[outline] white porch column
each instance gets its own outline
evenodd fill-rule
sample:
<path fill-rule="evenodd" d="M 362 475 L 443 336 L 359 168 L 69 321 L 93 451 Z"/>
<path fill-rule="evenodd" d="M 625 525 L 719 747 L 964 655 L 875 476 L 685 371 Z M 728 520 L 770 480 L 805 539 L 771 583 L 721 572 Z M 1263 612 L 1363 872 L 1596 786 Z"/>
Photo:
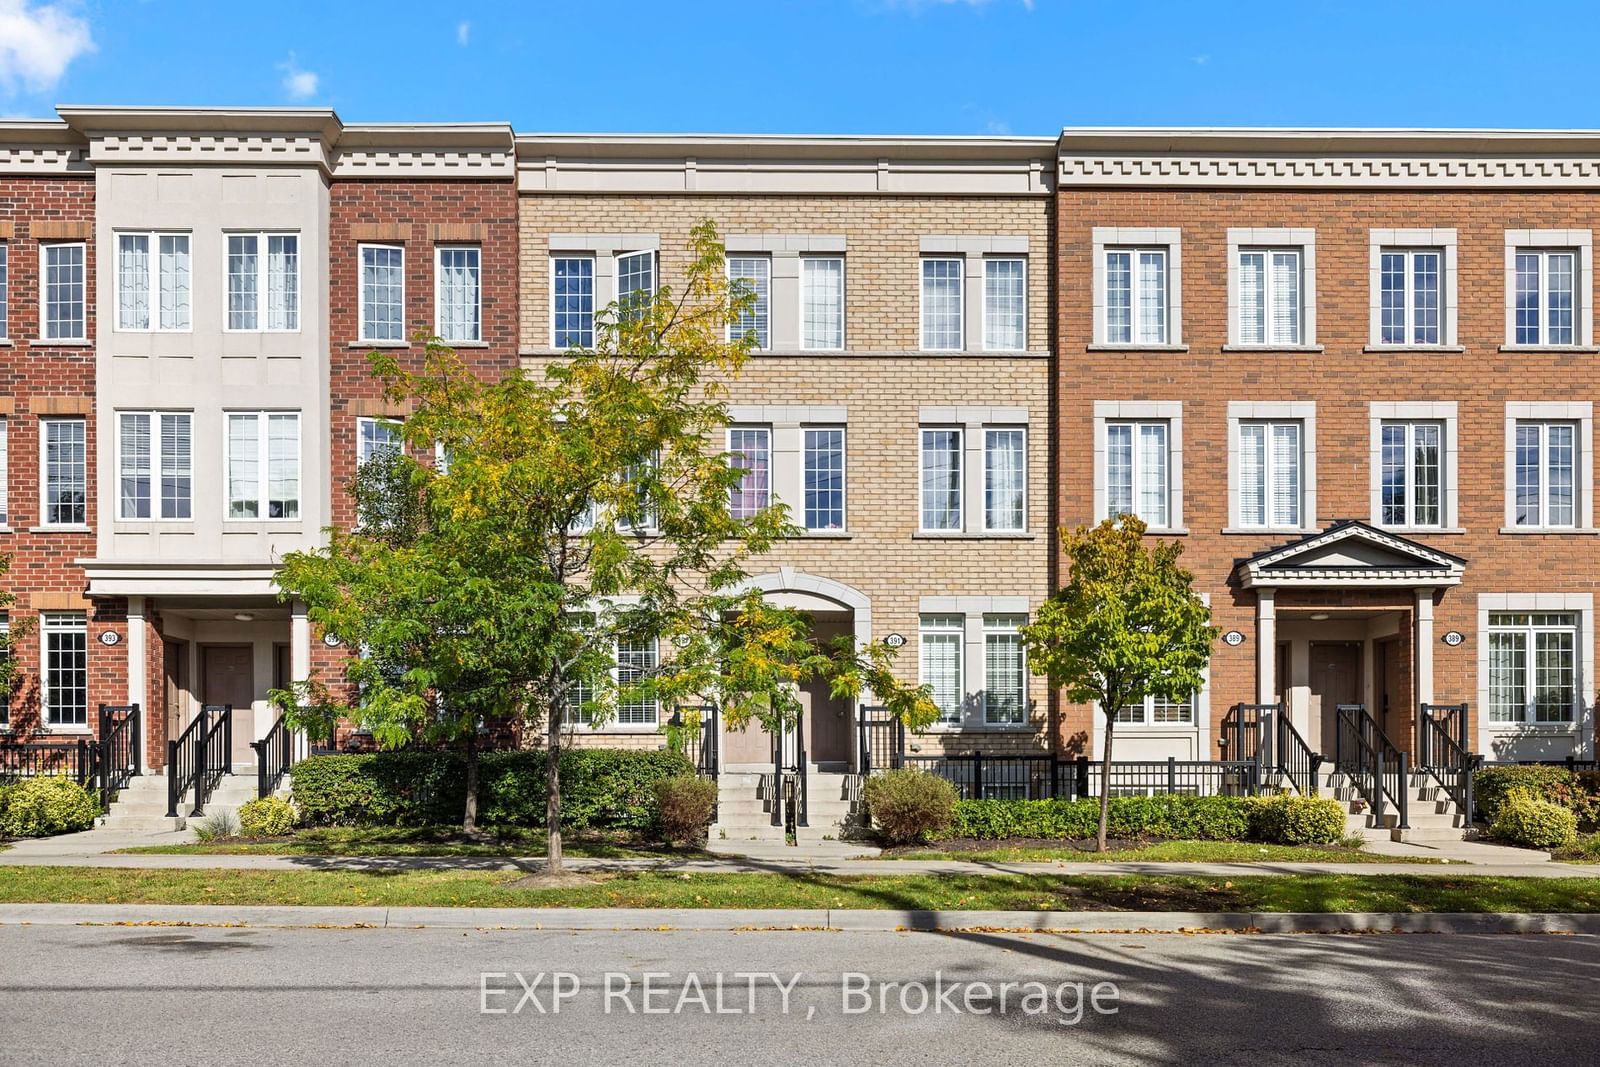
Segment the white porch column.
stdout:
<path fill-rule="evenodd" d="M 1256 620 L 1257 657 L 1258 661 L 1258 687 L 1257 702 L 1263 704 L 1275 702 L 1276 686 L 1275 588 L 1258 588 L 1257 592 L 1258 600 Z"/>
<path fill-rule="evenodd" d="M 146 600 L 141 596 L 130 596 L 128 600 L 127 619 L 127 637 L 126 704 L 140 704 L 141 709 L 138 742 L 142 767 L 148 750 L 147 745 L 150 716 L 155 712 L 147 706 L 148 690 L 146 673 L 147 651 Z"/>
<path fill-rule="evenodd" d="M 1435 699 L 1433 679 L 1434 628 L 1433 623 L 1433 588 L 1418 588 L 1415 593 L 1414 634 L 1414 690 L 1417 704 L 1432 703 Z M 1412 708 L 1414 714 L 1418 709 Z"/>
<path fill-rule="evenodd" d="M 310 676 L 311 631 L 306 605 L 296 599 L 291 606 L 290 679 L 291 686 L 306 681 Z M 308 746 L 304 732 L 296 732 L 294 743 L 296 759 L 304 758 L 308 753 Z"/>

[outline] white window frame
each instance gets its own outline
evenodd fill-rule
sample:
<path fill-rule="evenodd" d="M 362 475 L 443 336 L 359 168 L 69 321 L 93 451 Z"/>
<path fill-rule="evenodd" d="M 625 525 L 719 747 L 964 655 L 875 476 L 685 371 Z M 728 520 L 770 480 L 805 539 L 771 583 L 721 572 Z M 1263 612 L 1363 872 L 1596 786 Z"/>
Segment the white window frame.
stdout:
<path fill-rule="evenodd" d="M 616 296 L 619 312 L 626 313 L 626 309 L 621 307 L 622 301 L 630 297 L 631 293 L 625 293 L 622 288 L 623 268 L 624 261 L 647 256 L 650 266 L 650 285 L 647 290 L 652 300 L 659 290 L 661 284 L 659 252 L 657 248 L 646 248 L 620 251 L 613 255 L 613 277 L 616 287 Z"/>
<path fill-rule="evenodd" d="M 39 525 L 44 528 L 81 529 L 87 525 L 89 506 L 88 484 L 90 460 L 88 453 L 88 425 L 85 416 L 49 416 L 40 418 L 38 448 L 40 502 Z M 50 478 L 48 471 L 48 442 L 49 427 L 56 424 L 77 424 L 81 427 L 84 443 L 84 455 L 82 483 L 84 495 L 83 510 L 85 515 L 81 521 L 69 522 L 54 522 L 50 520 L 49 511 Z"/>
<path fill-rule="evenodd" d="M 223 331 L 230 333 L 259 333 L 292 334 L 300 332 L 304 321 L 304 299 L 306 291 L 303 284 L 305 248 L 301 242 L 302 232 L 295 230 L 276 229 L 272 230 L 225 230 L 222 235 L 223 283 L 221 290 Z M 294 326 L 274 328 L 267 325 L 270 320 L 270 272 L 268 266 L 268 242 L 272 237 L 293 237 L 295 241 L 294 301 L 293 310 Z M 256 300 L 254 327 L 233 327 L 230 322 L 229 283 L 232 276 L 229 245 L 233 238 L 253 238 L 255 242 Z"/>
<path fill-rule="evenodd" d="M 1093 227 L 1092 232 L 1093 260 L 1093 346 L 1100 348 L 1161 350 L 1182 350 L 1183 344 L 1181 229 L 1176 227 Z M 1162 251 L 1166 256 L 1166 298 L 1165 337 L 1159 342 L 1144 342 L 1136 340 L 1138 301 L 1137 288 L 1131 292 L 1131 329 L 1129 341 L 1110 341 L 1108 323 L 1107 254 L 1116 251 L 1130 251 L 1136 255 L 1141 251 Z M 1136 287 L 1138 261 L 1135 257 L 1133 280 Z"/>
<path fill-rule="evenodd" d="M 956 707 L 953 714 L 940 706 L 940 716 L 935 725 L 948 728 L 961 726 L 965 720 L 966 704 L 966 619 L 962 614 L 951 612 L 922 612 L 918 620 L 918 678 L 921 685 L 933 685 L 929 675 L 928 638 L 933 637 L 947 639 L 953 635 L 956 643 L 955 672 Z"/>
<path fill-rule="evenodd" d="M 86 343 L 90 302 L 87 267 L 87 243 L 83 241 L 62 241 L 51 240 L 39 242 L 39 332 L 42 343 Z M 79 317 L 83 329 L 77 335 L 56 335 L 51 333 L 51 323 L 49 312 L 48 258 L 51 250 L 77 247 L 80 253 L 78 284 L 83 293 Z"/>
<path fill-rule="evenodd" d="M 1369 405 L 1370 524 L 1393 532 L 1441 533 L 1460 533 L 1459 516 L 1458 476 L 1460 465 L 1458 430 L 1458 405 L 1454 402 L 1374 402 Z M 1382 489 L 1382 429 L 1385 424 L 1419 422 L 1442 423 L 1441 458 L 1441 522 L 1425 526 L 1383 522 Z M 1409 499 L 1411 482 L 1408 474 L 1408 519 L 1411 515 Z"/>
<path fill-rule="evenodd" d="M 1414 228 L 1400 229 L 1376 228 L 1369 231 L 1369 350 L 1452 350 L 1457 348 L 1458 301 L 1457 296 L 1458 264 L 1456 228 Z M 1386 253 L 1436 251 L 1440 253 L 1440 335 L 1438 343 L 1410 344 L 1414 307 L 1411 294 L 1414 280 L 1408 256 L 1406 280 L 1407 302 L 1406 308 L 1407 340 L 1400 343 L 1385 342 L 1382 338 L 1382 256 Z"/>
<path fill-rule="evenodd" d="M 1028 528 L 1029 514 L 1028 500 L 1029 492 L 1028 463 L 1029 453 L 1028 427 L 1024 425 L 985 425 L 981 428 L 982 438 L 982 479 L 983 499 L 977 503 L 982 512 L 982 529 L 987 533 L 1016 534 L 1025 532 Z M 1021 461 L 1021 487 L 1022 513 L 1020 523 L 1015 526 L 997 526 L 990 523 L 989 494 L 989 463 L 990 451 L 989 434 L 1000 432 L 1014 432 L 1022 435 Z"/>
<path fill-rule="evenodd" d="M 771 351 L 773 347 L 773 255 L 769 252 L 729 252 L 724 256 L 730 285 L 748 276 L 734 273 L 733 264 L 735 260 L 758 262 L 764 264 L 765 279 L 751 279 L 764 283 L 764 289 L 751 285 L 754 299 L 749 309 L 754 321 L 739 337 L 749 333 L 755 333 L 754 351 Z M 727 328 L 727 338 L 730 343 L 736 340 L 737 323 L 730 321 Z M 764 341 L 761 335 L 763 328 L 766 335 Z M 764 327 L 756 324 L 764 320 Z"/>
<path fill-rule="evenodd" d="M 357 469 L 372 457 L 362 455 L 367 429 L 381 424 L 393 427 L 396 434 L 396 446 L 400 451 L 404 450 L 402 419 L 382 416 L 357 416 L 356 453 Z"/>
<path fill-rule="evenodd" d="M 634 730 L 647 730 L 653 732 L 658 729 L 661 719 L 661 703 L 659 699 L 653 699 L 640 704 L 641 708 L 648 707 L 650 716 L 648 720 L 642 719 L 631 721 L 623 719 L 624 707 L 619 696 L 614 724 L 623 731 Z M 614 685 L 620 687 L 621 659 L 622 652 L 621 641 L 613 642 L 613 664 L 611 672 Z M 652 661 L 651 665 L 641 669 L 645 672 L 659 668 L 661 651 L 659 639 L 653 638 L 644 643 L 649 645 L 649 654 Z"/>
<path fill-rule="evenodd" d="M 1027 651 L 1020 637 L 1020 627 L 1027 622 L 1027 614 L 1010 614 L 986 613 L 981 617 L 982 633 L 981 656 L 984 668 L 982 717 L 984 725 L 989 728 L 1026 726 L 1030 717 L 1029 713 Z M 990 638 L 999 636 L 1014 636 L 1018 643 L 1018 662 L 1020 702 L 1015 718 L 997 718 L 991 705 L 991 693 L 988 670 Z"/>
<path fill-rule="evenodd" d="M 476 243 L 455 242 L 435 244 L 433 256 L 434 276 L 434 332 L 447 344 L 481 344 L 483 339 L 483 258 L 481 245 Z M 443 313 L 444 305 L 443 292 L 444 274 L 443 259 L 446 253 L 464 252 L 472 253 L 476 257 L 473 311 L 476 335 L 468 337 L 448 337 L 443 332 Z"/>
<path fill-rule="evenodd" d="M 407 342 L 406 329 L 407 316 L 406 291 L 406 245 L 402 242 L 360 242 L 358 246 L 357 266 L 358 316 L 358 338 L 361 342 L 382 345 L 402 345 Z M 400 336 L 396 338 L 376 338 L 368 335 L 366 314 L 369 300 L 366 284 L 366 256 L 369 249 L 400 253 L 399 277 Z"/>
<path fill-rule="evenodd" d="M 83 611 L 46 611 L 40 613 L 40 638 L 39 642 L 40 664 L 39 689 L 41 723 L 47 733 L 90 733 L 89 719 L 91 703 L 90 698 L 89 650 L 87 616 Z M 51 637 L 64 634 L 81 636 L 83 644 L 84 672 L 84 722 L 63 722 L 56 720 L 55 707 L 50 698 L 53 688 L 49 661 Z"/>
<path fill-rule="evenodd" d="M 1316 231 L 1310 228 L 1232 228 L 1227 229 L 1229 348 L 1284 351 L 1318 349 L 1316 323 L 1317 304 Z M 1273 341 L 1269 337 L 1262 342 L 1244 341 L 1242 328 L 1243 306 L 1240 256 L 1257 251 L 1269 256 L 1276 252 L 1295 252 L 1299 254 L 1300 291 L 1300 338 L 1294 342 Z M 1270 333 L 1271 297 L 1269 283 L 1267 297 L 1268 332 Z"/>
<path fill-rule="evenodd" d="M 1528 533 L 1592 533 L 1594 529 L 1593 490 L 1594 467 L 1592 402 L 1556 401 L 1552 402 L 1507 402 L 1505 422 L 1504 494 L 1505 504 L 1503 534 Z M 1516 429 L 1518 424 L 1532 422 L 1566 422 L 1575 424 L 1574 523 L 1566 526 L 1518 525 L 1516 521 Z M 1541 478 L 1541 494 L 1546 487 L 1547 479 Z M 1545 506 L 1541 502 L 1541 516 Z"/>
<path fill-rule="evenodd" d="M 193 236 L 189 230 L 117 230 L 114 235 L 114 287 L 113 330 L 125 333 L 192 333 L 194 305 Z M 161 293 L 160 242 L 163 238 L 180 238 L 187 243 L 186 255 L 188 266 L 189 296 L 184 325 L 169 327 L 161 326 L 160 297 Z M 148 305 L 144 308 L 148 325 L 143 327 L 125 325 L 122 321 L 124 287 L 121 246 L 124 239 L 141 237 L 147 241 L 145 297 Z"/>
<path fill-rule="evenodd" d="M 841 534 L 849 530 L 849 434 L 847 424 L 803 424 L 800 428 L 800 498 L 798 510 L 803 528 L 809 533 Z M 814 432 L 837 432 L 840 436 L 840 524 L 836 526 L 811 526 L 805 495 L 807 491 L 807 476 L 810 470 L 808 458 L 811 451 L 807 446 L 807 436 Z"/>
<path fill-rule="evenodd" d="M 1228 484 L 1230 525 L 1223 532 L 1258 535 L 1264 533 L 1307 533 L 1317 531 L 1316 452 L 1316 404 L 1312 402 L 1272 402 L 1230 401 L 1228 408 L 1228 431 L 1229 467 Z M 1296 526 L 1273 525 L 1269 515 L 1267 525 L 1246 525 L 1242 520 L 1242 482 L 1241 423 L 1273 423 L 1294 421 L 1301 423 L 1300 523 Z"/>
<path fill-rule="evenodd" d="M 990 255 L 982 257 L 982 290 L 980 295 L 982 346 L 984 351 L 1016 352 L 1026 351 L 1028 347 L 1028 326 L 1029 280 L 1028 257 L 1024 255 Z M 988 289 L 991 265 L 1016 262 L 1021 268 L 1021 306 L 1022 314 L 1020 331 L 1021 345 L 1014 347 L 992 344 L 990 330 L 991 325 Z"/>
<path fill-rule="evenodd" d="M 9 438 L 10 416 L 0 415 L 0 532 L 9 529 L 10 518 L 9 497 Z"/>
<path fill-rule="evenodd" d="M 569 348 L 592 348 L 596 340 L 599 316 L 602 309 L 598 267 L 599 257 L 593 252 L 551 250 L 549 257 L 549 289 L 550 299 L 549 320 L 551 348 L 566 352 Z M 556 289 L 556 266 L 558 260 L 586 261 L 589 265 L 590 307 L 588 314 L 588 343 L 584 345 L 562 345 L 559 341 L 559 328 L 557 320 Z"/>
<path fill-rule="evenodd" d="M 1594 320 L 1592 294 L 1593 262 L 1593 237 L 1590 229 L 1520 229 L 1505 231 L 1505 332 L 1502 350 L 1516 351 L 1581 349 L 1594 347 Z M 1518 254 L 1541 254 L 1541 316 L 1547 309 L 1544 291 L 1544 255 L 1551 252 L 1575 252 L 1573 341 L 1567 344 L 1551 344 L 1546 341 L 1547 322 L 1540 321 L 1540 342 L 1520 344 L 1517 340 L 1517 275 L 1516 262 Z"/>
<path fill-rule="evenodd" d="M 0 342 L 10 339 L 10 249 L 11 242 L 0 238 Z"/>
<path fill-rule="evenodd" d="M 966 346 L 966 257 L 961 255 L 947 255 L 925 254 L 918 258 L 918 302 L 919 350 L 929 352 L 942 352 L 963 351 Z M 928 313 L 928 289 L 930 282 L 927 272 L 930 265 L 936 263 L 953 264 L 956 272 L 954 278 L 956 294 L 955 327 L 955 344 L 930 344 Z M 945 282 L 950 279 L 937 279 Z"/>
<path fill-rule="evenodd" d="M 1592 686 L 1596 676 L 1594 595 L 1590 593 L 1479 593 L 1477 600 L 1477 742 L 1479 751 L 1491 753 L 1507 752 L 1504 758 L 1518 758 L 1517 741 L 1533 738 L 1532 756 L 1542 750 L 1541 741 L 1553 737 L 1570 738 L 1572 754 L 1584 757 L 1584 739 L 1593 737 L 1595 718 Z M 1569 721 L 1541 722 L 1525 718 L 1519 720 L 1490 721 L 1490 617 L 1501 613 L 1554 614 L 1574 614 L 1578 616 L 1573 715 Z"/>
<path fill-rule="evenodd" d="M 115 412 L 113 460 L 115 511 L 118 522 L 140 522 L 189 523 L 194 519 L 194 420 L 192 411 L 169 409 L 120 409 Z M 147 517 L 123 515 L 122 477 L 123 443 L 122 421 L 128 416 L 141 416 L 150 419 L 150 435 L 149 470 L 151 515 Z M 190 449 L 188 460 L 189 478 L 189 515 L 168 517 L 161 514 L 163 499 L 161 489 L 163 473 L 163 460 L 161 422 L 162 417 L 180 417 L 188 420 Z"/>
<path fill-rule="evenodd" d="M 731 458 L 735 452 L 733 437 L 735 433 L 752 432 L 764 434 L 766 442 L 766 481 L 764 502 L 749 515 L 734 517 L 742 519 L 747 519 L 767 508 L 771 507 L 775 499 L 774 478 L 775 455 L 774 446 L 774 428 L 769 425 L 728 425 L 725 436 L 725 447 Z M 745 491 L 738 484 L 730 490 L 729 508 L 730 515 L 734 515 L 732 494 L 741 494 Z M 740 465 L 740 469 L 745 470 L 749 469 Z"/>
<path fill-rule="evenodd" d="M 303 520 L 307 506 L 304 460 L 304 415 L 302 411 L 291 409 L 225 409 L 222 414 L 222 473 L 221 512 L 224 523 L 248 523 L 297 524 Z M 258 477 L 257 498 L 257 515 L 233 517 L 229 514 L 231 504 L 231 461 L 229 423 L 233 416 L 255 416 L 257 420 Z M 296 422 L 295 474 L 297 487 L 295 516 L 270 517 L 270 417 L 294 415 Z"/>
<path fill-rule="evenodd" d="M 808 254 L 799 256 L 798 312 L 799 320 L 799 348 L 804 351 L 844 351 L 849 341 L 848 328 L 848 267 L 845 256 L 834 254 Z M 839 308 L 839 343 L 835 345 L 822 345 L 808 344 L 806 334 L 806 273 L 808 263 L 830 261 L 839 263 L 839 282 L 838 286 Z"/>
<path fill-rule="evenodd" d="M 1141 423 L 1164 422 L 1167 426 L 1167 495 L 1168 525 L 1162 526 L 1148 525 L 1147 533 L 1186 534 L 1183 517 L 1183 401 L 1117 401 L 1099 400 L 1092 405 L 1095 422 L 1093 507 L 1096 521 L 1111 517 L 1109 499 L 1109 444 L 1108 425 L 1115 423 Z"/>
<path fill-rule="evenodd" d="M 1171 521 L 1172 429 L 1169 421 L 1161 419 L 1118 419 L 1104 419 L 1099 428 L 1105 442 L 1105 458 L 1099 488 L 1105 504 L 1105 513 L 1101 518 L 1116 519 L 1130 514 L 1146 523 L 1147 529 L 1158 530 L 1171 528 Z M 1142 460 L 1146 446 L 1144 429 L 1158 426 L 1163 431 L 1161 443 L 1163 515 L 1154 517 L 1139 514 L 1139 505 L 1146 495 L 1142 475 L 1145 465 Z M 1130 429 L 1130 510 L 1114 512 L 1110 503 L 1111 445 L 1112 429 L 1125 428 Z"/>
<path fill-rule="evenodd" d="M 967 505 L 967 426 L 958 425 L 918 425 L 917 504 L 917 528 L 919 533 L 935 535 L 951 535 L 963 532 L 967 527 L 965 512 Z M 928 449 L 927 434 L 931 432 L 949 432 L 955 434 L 956 476 L 956 525 L 949 527 L 929 527 L 925 525 L 925 496 L 928 490 L 925 478 L 925 460 Z"/>

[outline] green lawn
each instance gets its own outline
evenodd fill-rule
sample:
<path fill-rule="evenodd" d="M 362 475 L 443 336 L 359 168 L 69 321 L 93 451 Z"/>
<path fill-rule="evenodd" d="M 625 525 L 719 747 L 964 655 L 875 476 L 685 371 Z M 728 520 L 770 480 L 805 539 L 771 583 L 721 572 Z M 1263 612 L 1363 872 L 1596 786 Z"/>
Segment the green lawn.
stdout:
<path fill-rule="evenodd" d="M 159 854 L 329 856 L 370 857 L 512 857 L 543 856 L 547 844 L 543 831 L 520 830 L 501 833 L 488 840 L 468 840 L 454 827 L 394 828 L 336 828 L 303 829 L 287 837 L 261 840 L 227 840 L 181 844 L 143 846 L 119 850 L 126 853 Z M 698 857 L 706 854 L 698 850 L 673 849 L 611 837 L 567 834 L 563 842 L 566 855 L 589 858 Z"/>
<path fill-rule="evenodd" d="M 1128 910 L 1464 912 L 1600 912 L 1600 879 L 1322 875 L 1221 878 L 1142 876 L 1051 876 L 937 875 L 844 877 L 814 875 L 625 873 L 599 877 L 591 884 L 557 888 L 513 888 L 516 872 L 405 871 L 393 873 L 237 870 L 169 870 L 0 866 L 0 902 L 29 902 L 429 906 L 752 908 L 889 908 L 959 910 Z"/>
<path fill-rule="evenodd" d="M 1438 863 L 1443 861 L 1427 858 L 1382 856 L 1355 848 L 1270 845 L 1247 842 L 1178 840 L 1154 842 L 1132 848 L 1115 849 L 1102 853 L 1074 848 L 1029 846 L 986 849 L 917 849 L 884 853 L 882 858 L 898 860 L 951 860 L 988 863 L 1060 861 L 1067 862 L 1136 862 L 1244 863 L 1255 862 L 1377 863 Z"/>

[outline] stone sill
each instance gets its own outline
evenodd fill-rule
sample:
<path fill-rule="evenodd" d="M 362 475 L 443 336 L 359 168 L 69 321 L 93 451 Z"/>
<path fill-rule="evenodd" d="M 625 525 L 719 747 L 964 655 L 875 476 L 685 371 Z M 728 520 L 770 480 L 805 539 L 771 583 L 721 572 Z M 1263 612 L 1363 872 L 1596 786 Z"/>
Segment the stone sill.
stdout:
<path fill-rule="evenodd" d="M 411 341 L 362 341 L 349 341 L 346 346 L 351 349 L 402 349 L 411 347 Z"/>
<path fill-rule="evenodd" d="M 1141 352 L 1164 353 L 1185 353 L 1189 352 L 1189 346 L 1184 344 L 1133 344 L 1111 343 L 1093 343 L 1086 346 L 1085 350 L 1089 352 Z"/>
<path fill-rule="evenodd" d="M 935 541 L 963 541 L 980 540 L 1025 541 L 1037 539 L 1037 534 L 1024 531 L 1018 532 L 950 532 L 920 531 L 912 535 L 912 540 Z"/>
<path fill-rule="evenodd" d="M 1440 535 L 1463 535 L 1467 533 L 1466 528 L 1456 527 L 1402 526 L 1389 526 L 1372 523 L 1375 528 L 1387 533 L 1409 536 Z"/>
<path fill-rule="evenodd" d="M 1507 344 L 1498 347 L 1498 351 L 1504 353 L 1548 353 L 1552 354 L 1571 353 L 1600 353 L 1600 346 L 1582 345 L 1535 345 Z"/>
<path fill-rule="evenodd" d="M 1599 532 L 1595 528 L 1569 527 L 1514 527 L 1501 527 L 1498 532 L 1503 535 L 1530 535 L 1571 536 L 1575 535 L 1588 536 L 1593 535 Z"/>
<path fill-rule="evenodd" d="M 32 533 L 89 533 L 93 532 L 92 528 L 85 524 L 71 524 L 69 525 L 50 525 L 30 527 L 27 532 Z"/>
<path fill-rule="evenodd" d="M 1226 344 L 1221 347 L 1222 353 L 1321 353 L 1325 350 L 1322 344 L 1307 344 L 1299 345 L 1285 344 L 1251 345 L 1237 344 Z"/>
<path fill-rule="evenodd" d="M 1466 352 L 1466 347 L 1461 345 L 1402 345 L 1368 344 L 1362 349 L 1363 353 L 1373 354 L 1392 353 L 1462 353 Z"/>
<path fill-rule="evenodd" d="M 1220 533 L 1226 535 L 1244 535 L 1273 537 L 1284 536 L 1305 536 L 1322 532 L 1320 527 L 1311 526 L 1295 528 L 1250 528 L 1228 527 L 1221 529 Z"/>

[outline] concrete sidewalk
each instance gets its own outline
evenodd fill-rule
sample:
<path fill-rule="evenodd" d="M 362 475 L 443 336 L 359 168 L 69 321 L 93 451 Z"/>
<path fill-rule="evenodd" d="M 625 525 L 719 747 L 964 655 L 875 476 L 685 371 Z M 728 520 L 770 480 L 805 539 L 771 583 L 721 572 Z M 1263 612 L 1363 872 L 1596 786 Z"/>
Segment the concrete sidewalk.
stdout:
<path fill-rule="evenodd" d="M 1600 877 L 1600 865 L 1552 863 L 1545 853 L 1467 842 L 1450 842 L 1440 856 L 1473 858 L 1467 864 L 1266 862 L 1262 863 L 1075 862 L 976 862 L 961 860 L 886 860 L 873 858 L 875 848 L 835 843 L 804 848 L 754 847 L 747 851 L 730 842 L 716 842 L 721 854 L 711 858 L 569 858 L 566 865 L 573 871 L 668 871 L 676 873 L 768 873 L 830 875 L 1192 875 L 1217 877 L 1290 876 L 1313 874 L 1390 874 L 1429 877 L 1491 876 Z M 534 873 L 543 869 L 543 857 L 350 857 L 186 854 L 118 854 L 112 850 L 146 845 L 182 843 L 173 833 L 121 834 L 95 830 L 52 838 L 19 841 L 0 854 L 0 866 L 56 866 L 170 870 L 446 871 L 494 871 Z"/>
<path fill-rule="evenodd" d="M 342 907 L 44 904 L 0 904 L 0 926 L 158 925 L 235 927 L 525 930 L 842 931 L 867 932 L 928 931 L 985 931 L 1176 933 L 1326 933 L 1567 934 L 1600 935 L 1600 915 L 1579 913 L 1380 913 L 937 911 L 890 909 L 722 909 Z"/>

